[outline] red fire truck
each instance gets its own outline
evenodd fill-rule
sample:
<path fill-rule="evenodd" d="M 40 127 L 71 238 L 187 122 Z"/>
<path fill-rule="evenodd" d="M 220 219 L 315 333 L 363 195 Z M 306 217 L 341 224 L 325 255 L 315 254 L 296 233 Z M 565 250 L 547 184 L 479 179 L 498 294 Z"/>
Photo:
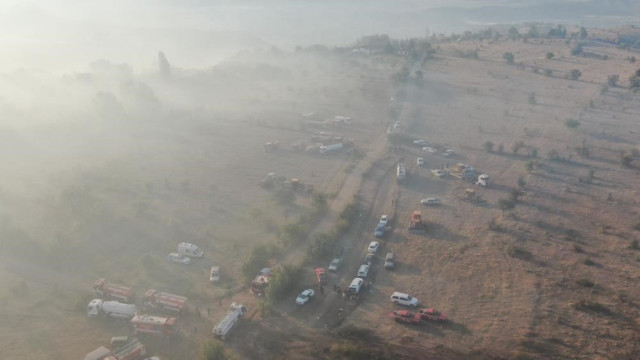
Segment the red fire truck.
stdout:
<path fill-rule="evenodd" d="M 107 279 L 102 278 L 95 281 L 94 286 L 94 290 L 97 295 L 105 297 L 113 298 L 121 300 L 125 302 L 129 302 L 133 298 L 134 294 L 134 290 L 131 288 L 107 282 Z"/>
<path fill-rule="evenodd" d="M 154 289 L 149 289 L 144 296 L 144 306 L 154 308 L 161 308 L 173 311 L 180 312 L 185 308 L 188 299 L 185 297 L 168 293 L 160 292 Z"/>
<path fill-rule="evenodd" d="M 177 332 L 177 328 L 176 324 L 177 320 L 175 317 L 165 317 L 145 315 L 137 315 L 132 318 L 130 322 L 134 329 L 135 334 L 148 334 L 156 336 L 169 336 L 173 335 Z"/>

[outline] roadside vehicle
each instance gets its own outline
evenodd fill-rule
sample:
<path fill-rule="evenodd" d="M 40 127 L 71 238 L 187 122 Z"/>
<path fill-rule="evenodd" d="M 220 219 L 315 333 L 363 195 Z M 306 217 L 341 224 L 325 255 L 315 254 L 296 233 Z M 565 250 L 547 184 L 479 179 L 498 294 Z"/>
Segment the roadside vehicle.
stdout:
<path fill-rule="evenodd" d="M 379 247 L 379 243 L 376 241 L 371 241 L 368 247 L 368 252 L 374 254 L 376 253 Z"/>
<path fill-rule="evenodd" d="M 364 283 L 364 280 L 360 278 L 356 278 L 354 279 L 353 279 L 348 289 L 348 292 L 351 294 L 357 294 L 359 293 L 361 288 Z"/>
<path fill-rule="evenodd" d="M 362 278 L 362 279 L 366 278 L 369 270 L 369 265 L 365 264 L 361 265 L 357 273 L 357 277 Z"/>
<path fill-rule="evenodd" d="M 390 313 L 390 317 L 396 321 L 399 322 L 407 323 L 412 324 L 419 324 L 421 320 L 422 320 L 421 315 L 412 313 L 407 310 L 397 310 L 399 311 L 394 311 Z"/>
<path fill-rule="evenodd" d="M 441 202 L 439 198 L 427 198 L 421 200 L 420 203 L 425 206 L 437 206 L 441 205 Z"/>
<path fill-rule="evenodd" d="M 296 303 L 299 305 L 303 305 L 307 303 L 313 298 L 315 294 L 314 290 L 310 289 L 307 289 L 300 293 L 296 299 Z"/>
<path fill-rule="evenodd" d="M 328 268 L 328 270 L 332 272 L 336 272 L 340 266 L 340 265 L 342 261 L 340 258 L 334 258 L 331 262 Z"/>
<path fill-rule="evenodd" d="M 377 225 L 374 232 L 374 236 L 378 238 L 382 238 L 384 235 L 386 230 L 386 226 L 383 224 L 381 223 Z"/>
<path fill-rule="evenodd" d="M 386 226 L 388 223 L 388 216 L 386 215 L 382 215 L 380 219 L 379 224 L 384 225 Z"/>
<path fill-rule="evenodd" d="M 413 307 L 417 307 L 419 305 L 419 301 L 417 298 L 413 297 L 406 293 L 394 292 L 391 296 L 390 298 L 391 302 L 395 304 Z"/>
<path fill-rule="evenodd" d="M 167 261 L 171 263 L 184 264 L 189 264 L 191 263 L 191 259 L 178 253 L 170 253 L 167 257 Z"/>
<path fill-rule="evenodd" d="M 433 308 L 424 308 L 419 310 L 418 309 L 417 314 L 421 316 L 422 320 L 430 320 L 442 322 L 447 320 L 448 319 L 446 314 L 439 310 L 437 310 Z"/>
<path fill-rule="evenodd" d="M 386 254 L 384 266 L 385 269 L 392 269 L 395 267 L 394 254 L 393 252 L 390 252 Z"/>
<path fill-rule="evenodd" d="M 424 158 L 420 157 L 418 157 L 416 161 L 418 166 L 424 166 Z"/>

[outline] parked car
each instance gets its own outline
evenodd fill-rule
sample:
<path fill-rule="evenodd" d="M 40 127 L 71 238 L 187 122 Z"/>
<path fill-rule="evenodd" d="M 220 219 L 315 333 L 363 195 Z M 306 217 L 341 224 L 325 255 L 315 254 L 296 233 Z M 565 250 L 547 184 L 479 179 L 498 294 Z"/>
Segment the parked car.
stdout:
<path fill-rule="evenodd" d="M 190 258 L 185 256 L 178 253 L 170 253 L 167 257 L 167 261 L 172 263 L 185 264 L 190 264 L 191 260 Z"/>
<path fill-rule="evenodd" d="M 426 140 L 420 139 L 413 141 L 413 144 L 418 146 L 425 147 L 431 144 L 430 143 L 430 142 Z"/>
<path fill-rule="evenodd" d="M 364 264 L 371 265 L 372 265 L 375 259 L 375 254 L 371 253 L 367 253 L 364 260 Z"/>
<path fill-rule="evenodd" d="M 218 266 L 212 266 L 210 270 L 210 282 L 216 282 L 220 281 L 220 267 Z"/>
<path fill-rule="evenodd" d="M 434 153 L 438 150 L 432 147 L 423 147 L 422 150 L 430 153 Z"/>
<path fill-rule="evenodd" d="M 419 301 L 417 298 L 413 297 L 405 293 L 395 292 L 391 295 L 390 299 L 392 303 L 400 305 L 415 307 L 419 305 Z"/>
<path fill-rule="evenodd" d="M 379 224 L 381 224 L 386 226 L 388 223 L 388 216 L 386 215 L 382 215 L 380 219 Z"/>
<path fill-rule="evenodd" d="M 331 262 L 328 268 L 329 271 L 336 272 L 338 269 L 342 261 L 342 259 L 338 258 L 334 258 Z"/>
<path fill-rule="evenodd" d="M 420 166 L 424 166 L 424 158 L 420 157 L 418 157 L 416 161 L 417 161 L 417 165 Z"/>
<path fill-rule="evenodd" d="M 384 266 L 385 269 L 393 269 L 395 265 L 394 257 L 394 253 L 392 252 L 390 252 L 386 254 Z"/>
<path fill-rule="evenodd" d="M 305 289 L 296 299 L 296 303 L 299 305 L 303 305 L 307 303 L 313 298 L 315 294 L 314 290 L 310 289 Z"/>
<path fill-rule="evenodd" d="M 379 243 L 376 241 L 371 241 L 368 247 L 368 252 L 374 254 L 376 253 L 379 247 Z"/>
<path fill-rule="evenodd" d="M 374 232 L 374 236 L 378 238 L 382 238 L 384 235 L 386 230 L 386 226 L 385 225 L 380 223 L 380 224 L 377 225 L 375 230 Z"/>
<path fill-rule="evenodd" d="M 423 205 L 428 206 L 437 206 L 441 205 L 441 202 L 439 198 L 425 198 L 427 199 L 423 199 L 419 202 Z"/>
<path fill-rule="evenodd" d="M 352 294 L 358 294 L 361 288 L 364 283 L 364 280 L 360 278 L 355 278 L 351 283 L 348 289 L 348 292 Z"/>
<path fill-rule="evenodd" d="M 369 270 L 369 265 L 365 264 L 364 264 L 362 265 L 361 265 L 357 273 L 357 277 L 362 278 L 366 278 Z"/>

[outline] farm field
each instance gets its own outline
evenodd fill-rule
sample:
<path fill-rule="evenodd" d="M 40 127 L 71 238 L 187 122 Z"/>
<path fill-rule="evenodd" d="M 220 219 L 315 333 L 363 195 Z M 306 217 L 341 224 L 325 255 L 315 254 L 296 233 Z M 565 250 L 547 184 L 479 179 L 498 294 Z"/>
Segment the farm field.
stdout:
<path fill-rule="evenodd" d="M 626 30 L 591 30 L 580 55 L 570 54 L 578 41 L 552 38 L 439 40 L 430 45 L 436 52 L 423 61 L 411 61 L 409 56 L 311 48 L 294 52 L 274 50 L 240 54 L 209 70 L 175 70 L 168 79 L 157 74 L 131 74 L 116 64 L 98 63 L 87 73 L 46 81 L 46 91 L 29 100 L 42 102 L 42 109 L 28 125 L 18 105 L 0 132 L 3 176 L 0 180 L 0 281 L 5 285 L 0 293 L 0 359 L 79 358 L 118 335 L 132 335 L 127 321 L 86 318 L 94 280 L 101 278 L 135 288 L 138 299 L 150 287 L 189 297 L 189 306 L 178 318 L 179 335 L 167 340 L 143 337 L 147 349 L 167 359 L 198 359 L 203 343 L 223 344 L 230 359 L 348 359 L 350 353 L 381 359 L 633 359 L 640 350 L 639 311 L 640 242 L 640 94 L 629 90 L 629 79 L 640 66 L 628 59 L 639 53 L 601 41 Z M 388 313 L 402 308 L 388 301 L 394 290 L 418 297 L 421 306 L 445 311 L 450 321 L 413 325 L 394 322 Z M 277 270 L 295 266 L 298 277 L 275 298 L 257 297 L 249 292 L 251 270 L 269 266 Z M 250 312 L 225 341 L 211 340 L 211 330 L 233 302 L 246 304 Z M 333 289 L 348 287 L 364 259 L 370 240 L 381 242 L 360 294 L 350 298 Z M 434 177 L 431 169 L 452 170 L 460 162 L 491 176 L 487 188 L 452 176 Z M 188 265 L 167 263 L 166 257 L 182 241 L 199 245 L 206 255 Z M 314 272 L 339 255 L 344 262 L 321 288 Z M 59 108 L 42 99 L 61 93 L 82 94 L 74 104 Z M 412 211 L 420 210 L 427 224 L 424 234 L 407 230 Z M 319 142 L 344 144 L 343 148 L 323 154 L 306 147 Z M 383 238 L 374 238 L 374 229 L 383 213 L 390 219 Z M 315 289 L 314 298 L 302 307 L 294 299 L 304 289 Z M 222 268 L 220 284 L 207 281 L 212 264 Z M 407 180 L 396 181 L 396 166 L 401 160 L 407 164 Z M 246 265 L 253 253 L 266 249 L 265 262 Z M 395 253 L 396 269 L 383 268 L 385 253 Z M 419 200 L 432 197 L 441 199 L 441 206 L 423 206 Z M 413 144 L 418 138 L 430 142 L 433 153 Z M 620 75 L 616 85 L 609 82 L 610 75 Z M 513 54 L 513 64 L 506 62 L 505 53 Z M 265 145 L 277 140 L 277 150 Z"/>

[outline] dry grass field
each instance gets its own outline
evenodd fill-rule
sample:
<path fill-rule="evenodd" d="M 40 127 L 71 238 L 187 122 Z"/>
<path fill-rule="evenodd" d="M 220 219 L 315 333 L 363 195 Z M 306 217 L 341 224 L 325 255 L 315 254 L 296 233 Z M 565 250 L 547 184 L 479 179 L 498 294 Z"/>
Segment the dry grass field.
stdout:
<path fill-rule="evenodd" d="M 248 304 L 250 316 L 224 344 L 231 359 L 333 359 L 364 358 L 437 359 L 634 359 L 640 351 L 640 291 L 636 285 L 640 276 L 640 159 L 634 151 L 640 146 L 640 95 L 629 91 L 627 80 L 640 66 L 626 59 L 636 53 L 587 38 L 582 56 L 570 55 L 574 43 L 559 39 L 437 42 L 434 58 L 411 66 L 425 75 L 423 85 L 391 80 L 408 62 L 401 56 L 311 52 L 247 52 L 210 70 L 179 73 L 168 82 L 151 75 L 137 79 L 154 92 L 150 98 L 139 88 L 135 94 L 158 106 L 140 116 L 122 100 L 130 118 L 105 113 L 95 98 L 88 111 L 72 113 L 64 124 L 46 123 L 3 131 L 0 158 L 5 168 L 0 184 L 1 227 L 0 308 L 0 359 L 77 359 L 115 336 L 131 332 L 126 323 L 89 320 L 84 313 L 94 279 L 101 277 L 136 288 L 138 296 L 151 287 L 189 296 L 191 308 L 180 319 L 181 335 L 169 341 L 144 339 L 150 349 L 168 359 L 193 359 L 232 300 Z M 333 252 L 342 250 L 345 261 L 339 272 L 330 275 L 327 290 L 302 308 L 294 304 L 296 293 L 315 285 L 314 267 L 328 265 L 330 257 L 302 261 L 302 278 L 287 298 L 262 315 L 260 300 L 246 290 L 241 267 L 254 244 L 279 245 L 271 264 L 300 264 L 314 233 L 330 231 L 354 196 L 360 212 L 348 231 L 340 236 Z M 313 195 L 298 190 L 293 199 L 281 200 L 279 189 L 264 189 L 258 184 L 269 172 L 300 179 L 328 198 L 329 210 L 308 229 L 309 234 L 297 244 L 281 246 L 282 226 L 312 209 Z M 381 214 L 390 214 L 392 231 L 386 234 L 369 278 L 373 283 L 368 292 L 351 301 L 329 290 L 334 284 L 349 284 L 363 258 Z M 419 298 L 422 305 L 444 310 L 452 321 L 441 324 L 403 325 L 389 319 L 391 292 L 401 290 Z M 310 144 L 313 132 L 330 131 L 336 136 L 355 139 L 355 151 L 321 155 L 290 151 L 290 145 L 302 139 Z M 486 188 L 452 177 L 434 178 L 429 170 L 465 163 L 492 177 Z M 394 145 L 386 140 L 387 127 L 398 119 L 400 134 L 431 141 L 437 148 L 455 150 L 449 158 L 408 144 Z M 180 241 L 194 242 L 205 250 L 205 258 L 187 266 L 166 263 L 165 258 Z M 333 128 L 316 127 L 300 115 L 312 111 L 321 120 L 339 115 L 352 117 L 352 124 Z M 420 209 L 429 224 L 425 235 L 407 231 L 410 213 Z M 409 176 L 403 185 L 395 181 L 395 163 L 402 158 L 408 163 Z M 223 282 L 215 286 L 208 282 L 208 269 L 213 263 L 223 267 Z M 396 253 L 397 270 L 385 271 L 380 264 L 388 251 Z M 425 197 L 440 197 L 443 206 L 425 207 L 418 202 Z M 501 210 L 501 200 L 512 198 L 515 189 L 518 197 L 513 210 Z M 472 187 L 485 203 L 469 202 L 463 196 Z M 265 153 L 263 143 L 279 139 L 280 150 Z M 593 30 L 592 38 L 614 37 L 614 30 Z M 457 52 L 477 50 L 478 59 L 458 57 Z M 620 76 L 619 86 L 605 86 L 609 74 Z M 505 51 L 514 54 L 514 65 L 502 59 Z M 574 68 L 582 73 L 577 80 L 566 79 Z M 416 166 L 416 157 L 425 157 L 425 167 Z M 390 115 L 391 97 L 399 111 Z M 628 166 L 622 166 L 621 157 L 631 155 Z M 65 79 L 75 88 L 82 79 Z M 489 141 L 495 145 L 489 153 L 483 144 Z"/>

